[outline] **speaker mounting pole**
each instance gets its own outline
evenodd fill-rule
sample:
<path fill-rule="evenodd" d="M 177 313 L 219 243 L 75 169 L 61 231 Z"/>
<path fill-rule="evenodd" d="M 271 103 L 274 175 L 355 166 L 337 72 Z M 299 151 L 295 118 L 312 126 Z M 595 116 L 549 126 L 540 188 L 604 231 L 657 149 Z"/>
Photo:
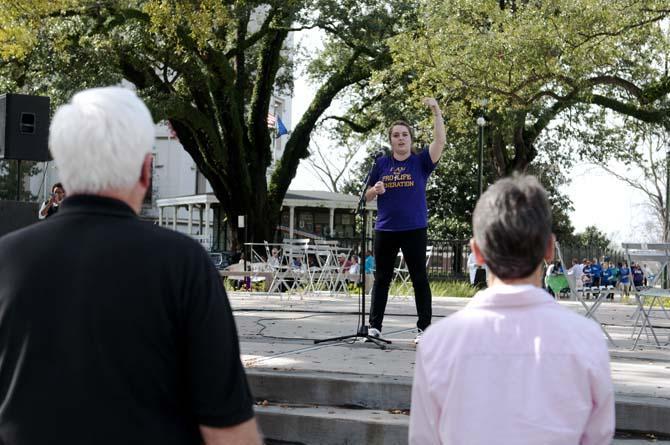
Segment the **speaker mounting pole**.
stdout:
<path fill-rule="evenodd" d="M 16 200 L 18 201 L 22 200 L 20 199 L 21 185 L 21 161 L 19 158 L 17 161 L 17 177 L 16 196 Z"/>

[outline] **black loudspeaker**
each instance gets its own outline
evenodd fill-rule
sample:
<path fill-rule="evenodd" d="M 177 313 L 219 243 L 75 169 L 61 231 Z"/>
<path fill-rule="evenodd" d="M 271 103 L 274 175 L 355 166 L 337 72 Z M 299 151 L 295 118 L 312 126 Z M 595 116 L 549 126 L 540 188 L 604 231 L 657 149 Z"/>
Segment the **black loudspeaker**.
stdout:
<path fill-rule="evenodd" d="M 2 94 L 0 98 L 0 159 L 9 159 L 39 161 L 47 161 L 51 159 L 48 148 L 48 137 L 50 121 L 50 101 L 49 97 L 14 94 Z"/>
<path fill-rule="evenodd" d="M 22 228 L 38 221 L 38 217 L 39 203 L 14 201 L 8 200 L 0 200 L 0 237 L 15 230 Z"/>

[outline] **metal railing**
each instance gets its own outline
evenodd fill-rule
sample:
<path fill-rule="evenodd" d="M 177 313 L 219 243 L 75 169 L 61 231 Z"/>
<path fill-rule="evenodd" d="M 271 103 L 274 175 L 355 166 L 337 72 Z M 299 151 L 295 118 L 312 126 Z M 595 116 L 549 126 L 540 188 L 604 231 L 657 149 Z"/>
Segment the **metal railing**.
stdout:
<path fill-rule="evenodd" d="M 468 276 L 467 269 L 468 244 L 470 240 L 433 240 L 429 239 L 427 245 L 434 246 L 428 267 L 428 276 L 435 279 L 466 280 Z M 361 242 L 361 238 L 333 238 L 338 241 L 340 246 L 351 248 L 353 253 L 364 258 L 365 254 L 360 247 Z M 366 250 L 372 250 L 373 238 L 366 238 Z"/>

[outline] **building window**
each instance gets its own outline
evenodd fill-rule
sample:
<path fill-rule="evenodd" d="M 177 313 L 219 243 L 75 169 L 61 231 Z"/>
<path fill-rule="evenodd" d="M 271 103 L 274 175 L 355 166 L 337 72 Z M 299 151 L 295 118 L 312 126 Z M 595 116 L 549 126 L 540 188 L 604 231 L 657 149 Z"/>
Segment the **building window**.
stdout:
<path fill-rule="evenodd" d="M 288 210 L 283 210 L 281 214 L 281 225 L 287 227 L 289 227 L 290 223 L 290 211 Z"/>
<path fill-rule="evenodd" d="M 330 216 L 329 211 L 316 211 L 314 215 L 314 234 L 321 236 L 330 236 L 329 226 L 330 220 Z"/>
<path fill-rule="evenodd" d="M 298 226 L 299 230 L 312 233 L 314 232 L 314 214 L 310 211 L 300 211 L 298 214 Z"/>
<path fill-rule="evenodd" d="M 354 224 L 355 222 L 354 215 L 348 211 L 344 210 L 343 212 L 348 212 L 346 213 L 338 213 L 336 210 L 334 217 L 334 221 L 335 237 L 344 238 L 354 238 Z"/>

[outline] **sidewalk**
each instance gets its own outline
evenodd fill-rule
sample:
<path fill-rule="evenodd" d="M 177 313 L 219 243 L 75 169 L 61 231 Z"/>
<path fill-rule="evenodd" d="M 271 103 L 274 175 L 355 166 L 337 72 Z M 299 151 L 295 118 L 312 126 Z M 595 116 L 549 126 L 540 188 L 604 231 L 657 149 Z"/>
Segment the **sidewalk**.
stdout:
<path fill-rule="evenodd" d="M 376 382 L 400 382 L 405 386 L 391 402 L 397 406 L 380 406 L 376 409 L 388 409 L 408 407 L 414 365 L 415 309 L 412 297 L 390 300 L 386 311 L 384 336 L 394 342 L 383 350 L 370 343 L 339 342 L 314 345 L 313 340 L 357 333 L 358 324 L 358 298 L 345 296 L 334 298 L 318 295 L 284 297 L 238 293 L 230 296 L 240 336 L 243 362 L 249 373 L 270 371 L 274 374 L 310 374 L 327 379 L 335 375 L 350 376 L 353 380 L 369 378 Z M 632 351 L 628 320 L 634 312 L 635 306 L 608 302 L 599 309 L 598 318 L 606 325 L 617 346 L 610 348 L 612 373 L 617 399 L 617 429 L 670 434 L 670 349 L 660 349 L 643 345 Z M 436 297 L 433 301 L 434 322 L 462 308 L 469 299 Z M 566 307 L 584 314 L 582 306 L 575 302 L 560 302 Z M 630 439 L 618 439 L 617 443 L 638 443 Z M 326 396 L 337 399 L 337 388 Z M 667 330 L 659 330 L 663 337 L 667 342 Z M 335 402 L 321 403 L 338 407 Z"/>

